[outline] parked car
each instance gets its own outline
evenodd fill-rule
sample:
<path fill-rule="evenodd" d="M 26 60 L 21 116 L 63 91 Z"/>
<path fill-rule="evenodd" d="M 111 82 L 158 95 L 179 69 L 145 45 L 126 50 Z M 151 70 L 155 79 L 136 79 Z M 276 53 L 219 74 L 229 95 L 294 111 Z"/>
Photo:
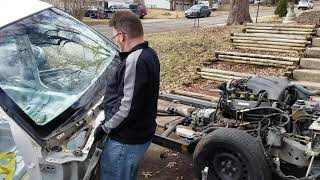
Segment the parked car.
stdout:
<path fill-rule="evenodd" d="M 218 10 L 220 5 L 221 5 L 221 0 L 214 0 L 212 5 L 211 8 L 212 11 Z M 210 10 L 209 2 L 207 1 L 203 1 L 197 4 L 199 4 L 204 5 L 209 7 Z"/>
<path fill-rule="evenodd" d="M 85 15 L 83 16 L 87 17 L 91 17 L 96 15 L 98 11 L 98 7 L 94 6 L 90 6 L 86 8 L 88 9 L 85 10 Z"/>
<path fill-rule="evenodd" d="M 110 6 L 106 12 L 107 14 L 108 12 L 108 17 L 111 17 L 114 12 L 122 10 L 129 10 L 136 14 L 138 17 L 142 19 L 143 18 L 147 15 L 147 11 L 145 5 L 136 3 L 131 3 L 133 4 L 124 4 L 114 5 Z"/>
<path fill-rule="evenodd" d="M 209 7 L 203 4 L 199 4 L 192 6 L 192 7 L 185 11 L 185 17 L 188 18 L 192 18 L 209 17 L 211 15 L 211 11 L 212 11 Z"/>
<path fill-rule="evenodd" d="M 303 9 L 304 10 L 309 9 L 313 9 L 314 6 L 313 1 L 309 0 L 300 0 L 298 5 L 298 9 Z"/>

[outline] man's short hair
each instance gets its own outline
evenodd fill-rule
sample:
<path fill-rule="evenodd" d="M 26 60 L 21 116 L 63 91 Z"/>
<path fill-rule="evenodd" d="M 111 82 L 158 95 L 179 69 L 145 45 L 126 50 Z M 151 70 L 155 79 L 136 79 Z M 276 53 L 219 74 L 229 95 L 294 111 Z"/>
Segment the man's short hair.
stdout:
<path fill-rule="evenodd" d="M 140 20 L 137 16 L 137 15 L 129 11 L 119 11 L 115 12 L 110 21 L 109 25 L 114 28 L 118 31 L 121 31 L 127 34 L 129 38 L 135 38 L 143 36 L 144 33 L 143 30 L 142 24 Z"/>

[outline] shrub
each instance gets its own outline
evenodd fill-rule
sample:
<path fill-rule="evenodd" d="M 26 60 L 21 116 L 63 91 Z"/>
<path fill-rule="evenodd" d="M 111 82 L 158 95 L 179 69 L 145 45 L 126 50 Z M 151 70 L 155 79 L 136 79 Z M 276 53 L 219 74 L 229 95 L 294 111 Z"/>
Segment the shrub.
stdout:
<path fill-rule="evenodd" d="M 277 7 L 274 13 L 280 17 L 285 17 L 287 13 L 288 3 L 288 1 L 286 0 L 280 0 L 278 3 Z"/>

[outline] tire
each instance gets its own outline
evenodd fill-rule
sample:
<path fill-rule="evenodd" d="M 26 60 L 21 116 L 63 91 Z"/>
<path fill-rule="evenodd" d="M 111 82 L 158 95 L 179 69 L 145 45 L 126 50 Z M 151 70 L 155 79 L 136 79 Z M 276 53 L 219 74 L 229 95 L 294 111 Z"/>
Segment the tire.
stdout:
<path fill-rule="evenodd" d="M 232 129 L 222 128 L 224 129 L 219 129 L 205 136 L 198 144 L 195 149 L 193 156 L 193 173 L 201 180 L 201 172 L 205 167 L 209 167 L 208 180 L 223 180 L 227 179 L 238 180 L 271 180 L 272 178 L 271 171 L 261 146 L 259 142 L 255 138 L 243 131 Z"/>
<path fill-rule="evenodd" d="M 138 17 L 141 19 L 143 19 L 145 17 L 142 15 Z"/>

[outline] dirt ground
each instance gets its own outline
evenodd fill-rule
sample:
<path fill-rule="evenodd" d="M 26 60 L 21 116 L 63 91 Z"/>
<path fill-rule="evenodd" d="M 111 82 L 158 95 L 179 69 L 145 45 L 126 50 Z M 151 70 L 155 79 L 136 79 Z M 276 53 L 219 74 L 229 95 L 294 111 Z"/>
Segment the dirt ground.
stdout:
<path fill-rule="evenodd" d="M 152 180 L 195 180 L 192 174 L 192 156 L 179 153 L 162 147 L 154 144 L 152 144 L 145 155 L 139 171 L 139 180 L 147 180 L 145 179 Z"/>

